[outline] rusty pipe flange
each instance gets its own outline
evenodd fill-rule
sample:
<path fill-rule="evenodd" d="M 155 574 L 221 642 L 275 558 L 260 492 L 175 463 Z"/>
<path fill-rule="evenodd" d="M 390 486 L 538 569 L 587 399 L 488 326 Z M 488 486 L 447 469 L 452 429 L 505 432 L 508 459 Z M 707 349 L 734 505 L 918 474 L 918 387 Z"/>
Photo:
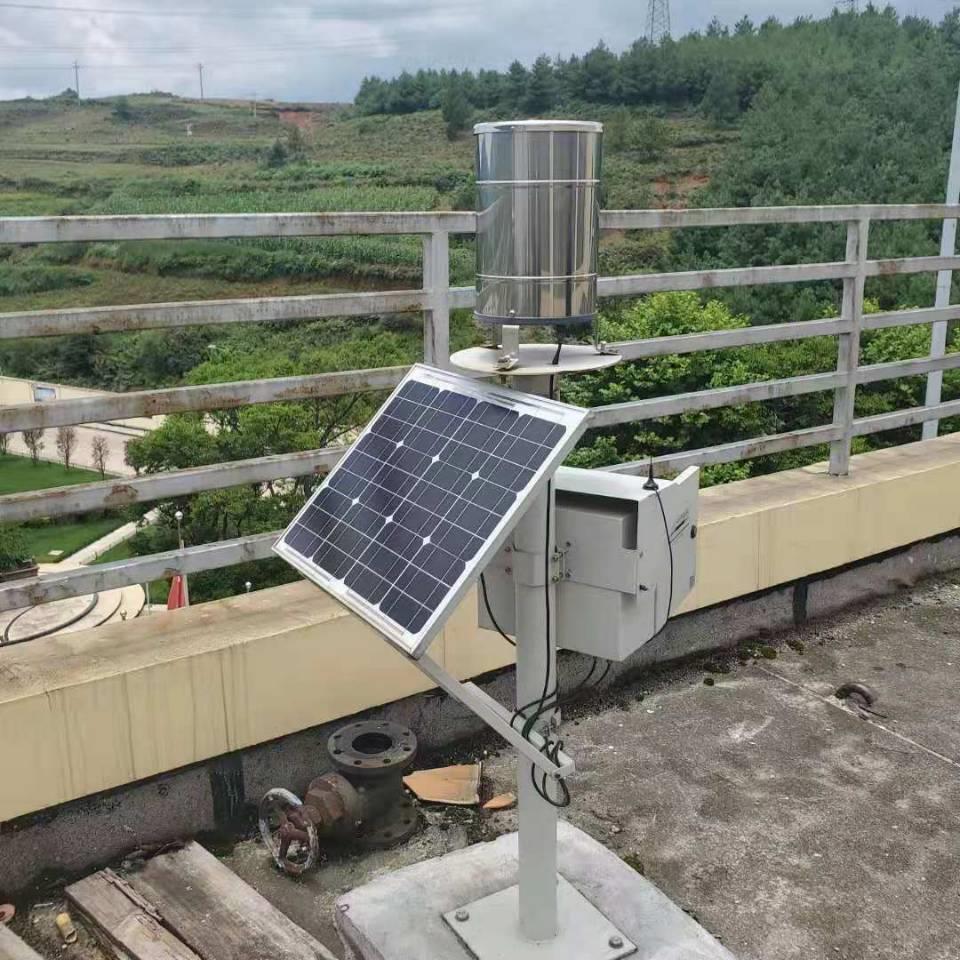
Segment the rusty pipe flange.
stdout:
<path fill-rule="evenodd" d="M 401 774 L 412 762 L 416 753 L 417 741 L 413 731 L 402 725 L 386 721 L 366 721 L 353 723 L 339 729 L 328 739 L 328 750 L 335 767 L 347 777 L 368 778 L 382 777 Z"/>

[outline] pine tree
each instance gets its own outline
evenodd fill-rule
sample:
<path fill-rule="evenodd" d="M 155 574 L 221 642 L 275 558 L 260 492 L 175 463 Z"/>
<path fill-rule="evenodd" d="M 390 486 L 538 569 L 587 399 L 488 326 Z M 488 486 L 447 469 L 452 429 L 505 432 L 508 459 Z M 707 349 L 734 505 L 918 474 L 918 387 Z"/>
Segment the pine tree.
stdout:
<path fill-rule="evenodd" d="M 446 132 L 448 139 L 453 140 L 468 125 L 471 115 L 471 107 L 465 95 L 459 78 L 454 77 L 449 80 L 442 93 L 441 100 L 441 113 L 446 126 Z"/>
<path fill-rule="evenodd" d="M 556 86 L 553 67 L 549 58 L 545 55 L 540 55 L 534 63 L 529 77 L 524 105 L 527 112 L 531 114 L 542 114 L 547 112 L 554 106 L 556 98 Z"/>

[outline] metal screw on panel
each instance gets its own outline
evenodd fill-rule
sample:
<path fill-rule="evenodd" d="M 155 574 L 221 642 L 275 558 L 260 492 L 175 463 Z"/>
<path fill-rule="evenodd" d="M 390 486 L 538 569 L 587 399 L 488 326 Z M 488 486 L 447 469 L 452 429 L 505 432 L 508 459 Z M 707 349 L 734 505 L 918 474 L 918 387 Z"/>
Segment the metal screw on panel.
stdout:
<path fill-rule="evenodd" d="M 461 908 L 456 911 L 454 915 L 456 920 L 459 922 L 463 922 L 469 920 L 469 912 L 465 909 Z"/>
<path fill-rule="evenodd" d="M 623 947 L 623 939 L 617 935 L 613 935 L 609 937 L 608 943 L 610 947 L 617 949 Z"/>

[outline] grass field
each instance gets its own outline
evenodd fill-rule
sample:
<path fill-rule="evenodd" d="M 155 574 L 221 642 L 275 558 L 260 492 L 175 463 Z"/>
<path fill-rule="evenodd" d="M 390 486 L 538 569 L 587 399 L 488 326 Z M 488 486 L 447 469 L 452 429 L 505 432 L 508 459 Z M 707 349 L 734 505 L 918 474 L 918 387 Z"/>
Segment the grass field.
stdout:
<path fill-rule="evenodd" d="M 355 116 L 350 109 L 330 104 L 295 110 L 264 104 L 255 119 L 246 104 L 186 100 L 162 95 L 126 97 L 122 110 L 116 101 L 19 101 L 0 104 L 0 216 L 227 212 L 455 209 L 472 206 L 473 139 L 467 132 L 449 141 L 438 110 L 403 116 Z M 343 238 L 78 244 L 0 251 L 0 311 L 141 302 L 416 285 L 421 272 L 421 242 L 417 237 Z M 605 182 L 607 207 L 667 206 L 680 204 L 707 181 L 738 133 L 713 129 L 697 118 L 675 117 L 660 121 L 661 145 L 640 153 L 611 144 L 606 153 Z M 605 267 L 614 270 L 644 267 L 659 242 L 653 237 L 640 244 L 615 235 L 604 240 Z M 451 248 L 453 282 L 471 283 L 474 262 L 471 238 L 454 238 Z M 265 159 L 272 144 L 292 140 L 294 148 L 280 165 L 270 166 Z"/>
<path fill-rule="evenodd" d="M 80 468 L 72 468 L 68 470 L 60 464 L 42 461 L 34 465 L 29 458 L 2 453 L 0 457 L 0 495 L 23 492 L 97 481 L 101 479 L 99 473 Z"/>
<path fill-rule="evenodd" d="M 67 520 L 55 523 L 47 523 L 40 525 L 28 524 L 23 527 L 31 551 L 35 560 L 41 563 L 54 563 L 65 559 L 82 548 L 104 536 L 123 524 L 124 519 L 115 515 L 106 515 Z M 61 555 L 50 555 L 51 550 L 61 550 Z"/>
<path fill-rule="evenodd" d="M 29 550 L 37 562 L 46 563 L 58 562 L 110 532 L 125 522 L 122 516 L 108 513 L 77 518 L 66 518 L 61 521 L 42 521 L 26 523 L 23 527 Z M 60 464 L 42 461 L 35 465 L 28 458 L 5 454 L 0 456 L 0 495 L 10 494 L 90 482 L 101 480 L 99 473 L 79 468 L 66 469 Z M 50 550 L 60 550 L 62 554 L 51 556 Z"/>

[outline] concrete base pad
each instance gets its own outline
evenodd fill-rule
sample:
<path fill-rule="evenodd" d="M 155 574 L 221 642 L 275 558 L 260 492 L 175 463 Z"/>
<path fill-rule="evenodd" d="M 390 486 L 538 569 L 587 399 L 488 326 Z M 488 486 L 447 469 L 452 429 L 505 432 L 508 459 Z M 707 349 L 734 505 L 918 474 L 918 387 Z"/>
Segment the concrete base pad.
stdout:
<path fill-rule="evenodd" d="M 466 960 L 470 954 L 442 917 L 450 911 L 515 884 L 517 869 L 517 834 L 509 834 L 489 843 L 478 844 L 395 872 L 356 889 L 337 900 L 337 928 L 350 956 L 364 960 L 408 960 L 421 957 L 433 960 Z M 558 865 L 560 873 L 626 937 L 637 945 L 636 960 L 733 960 L 733 955 L 654 886 L 614 854 L 578 829 L 562 821 L 559 825 Z"/>

